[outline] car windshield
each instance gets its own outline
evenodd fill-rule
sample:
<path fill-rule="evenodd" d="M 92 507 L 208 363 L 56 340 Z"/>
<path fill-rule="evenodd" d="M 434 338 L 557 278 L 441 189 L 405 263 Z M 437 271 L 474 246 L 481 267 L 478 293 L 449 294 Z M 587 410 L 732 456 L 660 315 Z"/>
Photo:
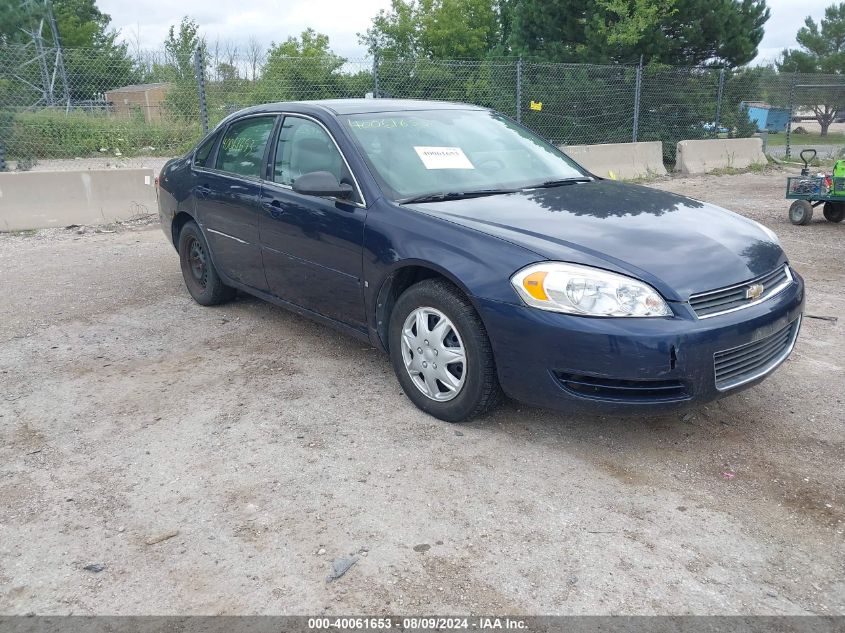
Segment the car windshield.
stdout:
<path fill-rule="evenodd" d="M 342 117 L 363 153 L 371 169 L 388 197 L 400 202 L 431 197 L 467 194 L 488 194 L 565 181 L 583 179 L 588 176 L 574 163 L 554 147 L 505 117 L 486 110 L 441 109 L 433 110 L 360 114 Z"/>

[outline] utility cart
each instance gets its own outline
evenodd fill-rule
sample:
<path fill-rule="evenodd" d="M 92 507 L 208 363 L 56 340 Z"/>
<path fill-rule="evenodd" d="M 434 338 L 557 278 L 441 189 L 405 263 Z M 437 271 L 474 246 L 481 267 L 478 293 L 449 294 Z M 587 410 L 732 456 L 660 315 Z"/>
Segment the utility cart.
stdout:
<path fill-rule="evenodd" d="M 808 225 L 812 219 L 814 208 L 823 205 L 823 215 L 829 222 L 842 222 L 845 217 L 845 160 L 840 160 L 835 163 L 832 175 L 820 174 L 810 176 L 810 162 L 815 159 L 817 152 L 813 149 L 805 149 L 799 154 L 804 164 L 800 176 L 787 177 L 786 198 L 794 200 L 789 209 L 789 219 L 795 225 Z"/>

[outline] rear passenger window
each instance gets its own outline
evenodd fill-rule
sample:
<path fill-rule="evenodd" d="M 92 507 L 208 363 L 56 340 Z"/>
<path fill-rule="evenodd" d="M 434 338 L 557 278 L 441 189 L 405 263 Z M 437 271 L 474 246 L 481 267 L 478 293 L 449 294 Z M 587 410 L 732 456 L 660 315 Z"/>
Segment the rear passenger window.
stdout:
<path fill-rule="evenodd" d="M 275 117 L 253 117 L 234 123 L 227 129 L 218 152 L 216 167 L 220 170 L 244 176 L 259 178 L 262 174 L 262 165 L 267 141 L 272 131 L 275 121 Z"/>

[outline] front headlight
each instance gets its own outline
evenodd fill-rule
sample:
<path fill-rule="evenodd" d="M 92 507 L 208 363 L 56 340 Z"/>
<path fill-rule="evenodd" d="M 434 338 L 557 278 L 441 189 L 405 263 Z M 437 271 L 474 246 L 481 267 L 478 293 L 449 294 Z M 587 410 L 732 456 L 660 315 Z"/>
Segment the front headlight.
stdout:
<path fill-rule="evenodd" d="M 522 299 L 530 306 L 545 310 L 581 315 L 605 317 L 645 317 L 672 316 L 672 311 L 660 295 L 647 284 L 626 276 L 582 265 L 554 262 L 545 262 L 529 266 L 512 275 L 511 282 Z"/>

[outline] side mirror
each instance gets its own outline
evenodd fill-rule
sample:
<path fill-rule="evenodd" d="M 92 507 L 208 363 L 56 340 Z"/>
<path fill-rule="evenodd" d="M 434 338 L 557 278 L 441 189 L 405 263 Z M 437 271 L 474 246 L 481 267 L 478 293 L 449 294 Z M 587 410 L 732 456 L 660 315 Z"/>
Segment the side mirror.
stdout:
<path fill-rule="evenodd" d="M 299 194 L 323 197 L 334 197 L 340 199 L 347 199 L 351 197 L 354 189 L 348 184 L 344 183 L 339 183 L 336 177 L 328 171 L 316 171 L 304 174 L 295 180 L 293 184 L 293 190 Z"/>

